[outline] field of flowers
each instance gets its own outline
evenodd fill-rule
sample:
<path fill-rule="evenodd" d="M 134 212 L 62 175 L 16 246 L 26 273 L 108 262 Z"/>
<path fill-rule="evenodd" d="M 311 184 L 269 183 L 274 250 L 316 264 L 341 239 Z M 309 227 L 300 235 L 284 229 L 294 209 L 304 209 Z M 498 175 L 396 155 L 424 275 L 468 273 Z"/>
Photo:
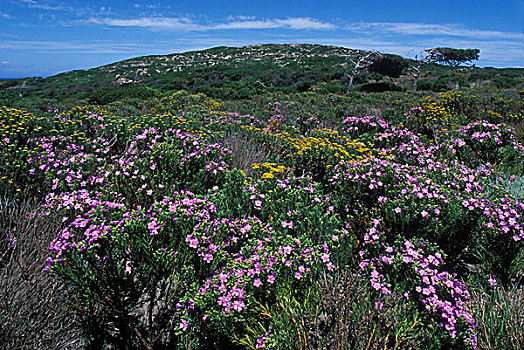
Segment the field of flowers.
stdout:
<path fill-rule="evenodd" d="M 379 115 L 340 115 L 339 110 L 328 117 L 308 112 L 296 101 L 275 101 L 249 114 L 228 112 L 227 105 L 204 96 L 180 92 L 157 100 L 145 113 L 120 113 L 97 106 L 81 106 L 60 110 L 51 106 L 42 116 L 6 107 L 0 108 L 0 214 L 0 342 L 12 348 L 163 349 L 516 349 L 524 346 L 524 161 L 522 101 L 510 101 L 511 108 L 474 109 L 476 97 L 458 90 L 422 100 L 415 106 L 392 107 Z"/>

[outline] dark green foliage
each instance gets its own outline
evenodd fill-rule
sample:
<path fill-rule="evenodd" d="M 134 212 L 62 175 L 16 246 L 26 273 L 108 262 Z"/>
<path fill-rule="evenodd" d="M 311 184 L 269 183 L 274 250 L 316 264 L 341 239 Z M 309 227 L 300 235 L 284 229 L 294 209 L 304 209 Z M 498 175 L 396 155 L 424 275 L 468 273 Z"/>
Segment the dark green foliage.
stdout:
<path fill-rule="evenodd" d="M 20 94 L 18 93 L 14 90 L 6 88 L 7 89 L 4 89 L 0 90 L 0 105 L 8 106 L 11 105 L 12 101 L 20 97 Z"/>
<path fill-rule="evenodd" d="M 401 88 L 393 83 L 389 82 L 376 82 L 374 83 L 369 83 L 361 85 L 359 90 L 362 92 L 376 92 L 395 91 L 401 91 Z"/>
<path fill-rule="evenodd" d="M 408 66 L 405 60 L 401 58 L 393 56 L 381 56 L 375 60 L 373 64 L 367 68 L 371 71 L 379 74 L 388 76 L 390 77 L 399 78 L 402 73 Z"/>
<path fill-rule="evenodd" d="M 109 87 L 98 89 L 92 93 L 86 95 L 86 98 L 92 102 L 97 104 L 104 105 L 117 101 L 130 98 L 146 99 L 160 96 L 158 91 L 139 84 L 126 84 L 121 86 Z"/>
<path fill-rule="evenodd" d="M 438 47 L 433 54 L 433 61 L 443 64 L 449 65 L 455 67 L 478 59 L 480 50 L 478 49 L 458 49 L 446 47 Z"/>

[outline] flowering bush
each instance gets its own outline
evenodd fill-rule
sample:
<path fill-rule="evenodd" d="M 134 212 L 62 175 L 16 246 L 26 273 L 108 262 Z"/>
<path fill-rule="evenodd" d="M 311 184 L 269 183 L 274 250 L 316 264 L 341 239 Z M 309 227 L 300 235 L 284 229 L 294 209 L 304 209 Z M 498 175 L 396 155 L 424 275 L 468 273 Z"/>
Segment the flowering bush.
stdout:
<path fill-rule="evenodd" d="M 521 178 L 524 150 L 511 127 L 470 120 L 473 97 L 452 93 L 386 120 L 377 116 L 340 118 L 342 123 L 325 128 L 328 121 L 290 103 L 269 106 L 267 119 L 219 111 L 224 105 L 200 95 L 176 94 L 149 102 L 149 114 L 124 116 L 93 106 L 77 107 L 63 112 L 50 108 L 44 118 L 2 108 L 1 180 L 16 189 L 33 187 L 50 222 L 60 229 L 50 246 L 47 269 L 61 276 L 72 288 L 71 303 L 76 306 L 87 342 L 93 347 L 138 348 L 229 348 L 236 345 L 251 348 L 299 348 L 311 344 L 326 346 L 334 338 L 360 349 L 371 344 L 383 347 L 436 349 L 477 347 L 476 320 L 468 305 L 468 279 L 475 271 L 484 271 L 502 284 L 521 279 L 524 253 L 524 204 L 519 193 L 503 181 Z M 359 290 L 356 299 L 339 298 L 335 303 L 326 286 L 343 293 Z M 327 328 L 353 332 L 350 338 L 337 335 Z M 296 117 L 280 109 L 299 108 Z M 334 304 L 347 314 L 342 322 Z M 252 148 L 242 154 L 243 144 Z M 238 158 L 251 153 L 249 159 Z"/>
<path fill-rule="evenodd" d="M 458 149 L 459 157 L 466 162 L 469 166 L 474 167 L 488 163 L 494 165 L 511 173 L 521 175 L 524 171 L 524 146 L 518 142 L 514 132 L 511 128 L 504 124 L 497 125 L 488 123 L 484 121 L 471 123 L 459 129 L 461 138 L 455 144 Z"/>

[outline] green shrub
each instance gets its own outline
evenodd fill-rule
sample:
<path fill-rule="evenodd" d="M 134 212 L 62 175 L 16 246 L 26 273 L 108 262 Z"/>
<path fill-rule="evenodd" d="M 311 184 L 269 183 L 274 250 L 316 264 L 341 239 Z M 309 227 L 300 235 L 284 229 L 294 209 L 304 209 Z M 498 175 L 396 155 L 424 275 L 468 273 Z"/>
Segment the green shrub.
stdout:
<path fill-rule="evenodd" d="M 396 91 L 400 91 L 403 89 L 402 88 L 391 82 L 377 82 L 373 83 L 368 83 L 360 85 L 359 90 L 359 91 L 364 92 L 375 92 Z"/>
<path fill-rule="evenodd" d="M 159 96 L 159 92 L 156 90 L 147 87 L 143 85 L 126 84 L 124 85 L 111 87 L 107 87 L 99 89 L 87 95 L 87 98 L 93 103 L 101 105 L 105 105 L 110 103 L 128 98 L 137 98 L 142 100 L 151 98 Z"/>

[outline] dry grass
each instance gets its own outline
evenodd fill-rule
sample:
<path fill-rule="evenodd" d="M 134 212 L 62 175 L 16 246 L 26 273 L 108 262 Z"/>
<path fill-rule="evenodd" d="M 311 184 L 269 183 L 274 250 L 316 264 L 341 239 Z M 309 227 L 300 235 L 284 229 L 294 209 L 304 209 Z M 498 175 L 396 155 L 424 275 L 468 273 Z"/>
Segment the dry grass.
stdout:
<path fill-rule="evenodd" d="M 223 145 L 232 153 L 232 166 L 243 171 L 248 177 L 253 173 L 252 165 L 255 163 L 262 163 L 268 159 L 270 152 L 269 147 L 253 140 L 244 134 L 229 132 L 223 139 Z"/>
<path fill-rule="evenodd" d="M 341 350 L 346 349 L 357 350 L 380 349 L 411 349 L 420 348 L 420 344 L 426 344 L 431 341 L 414 309 L 403 301 L 404 297 L 398 294 L 383 296 L 378 300 L 371 295 L 369 282 L 358 276 L 348 273 L 340 274 L 333 279 L 323 278 L 319 281 L 320 291 L 317 305 L 301 314 L 294 312 L 289 312 L 294 324 L 299 326 L 298 333 L 303 335 L 301 344 L 297 348 L 310 350 L 317 349 Z"/>
<path fill-rule="evenodd" d="M 509 124 L 513 129 L 514 131 L 518 141 L 522 144 L 524 144 L 524 121 L 519 121 L 521 122 L 510 122 Z"/>
<path fill-rule="evenodd" d="M 518 288 L 516 284 L 513 288 L 496 287 L 491 290 L 486 290 L 478 289 L 470 291 L 471 295 L 470 299 L 467 304 L 470 312 L 476 320 L 478 325 L 477 332 L 478 350 L 499 349 L 524 349 L 524 289 Z"/>
<path fill-rule="evenodd" d="M 46 265 L 49 244 L 57 231 L 57 227 L 39 215 L 30 215 L 36 206 L 30 200 L 18 201 L 2 199 L 0 203 L 0 342 L 2 348 L 9 349 L 81 349 L 83 345 L 71 307 L 67 300 L 68 288 L 52 274 L 43 270 Z"/>

